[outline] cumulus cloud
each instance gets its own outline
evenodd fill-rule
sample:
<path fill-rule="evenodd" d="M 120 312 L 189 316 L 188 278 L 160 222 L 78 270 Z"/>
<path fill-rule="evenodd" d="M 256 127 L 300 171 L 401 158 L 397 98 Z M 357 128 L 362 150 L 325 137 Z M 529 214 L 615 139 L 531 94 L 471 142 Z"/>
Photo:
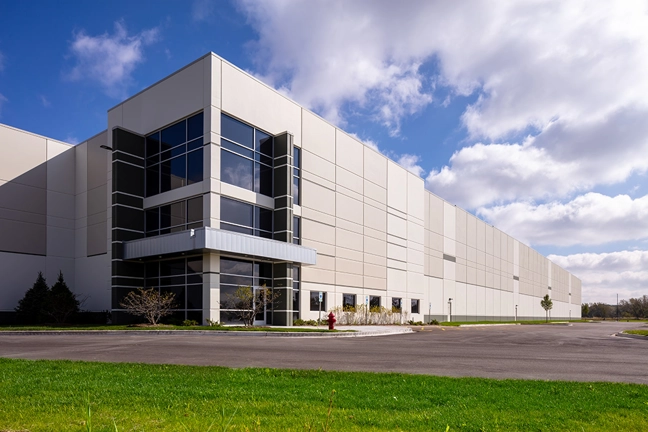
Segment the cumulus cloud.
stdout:
<path fill-rule="evenodd" d="M 71 53 L 77 63 L 68 75 L 71 80 L 85 80 L 98 82 L 110 97 L 121 98 L 125 96 L 127 89 L 132 83 L 132 74 L 136 66 L 144 61 L 144 47 L 157 41 L 159 36 L 158 28 L 148 29 L 134 35 L 129 35 L 123 21 L 119 21 L 114 24 L 114 34 L 105 33 L 98 36 L 90 36 L 83 30 L 75 34 L 70 47 Z"/>
<path fill-rule="evenodd" d="M 620 299 L 626 299 L 646 295 L 646 288 L 648 284 L 648 251 L 642 250 L 624 251 L 597 254 L 593 253 L 586 253 L 563 256 L 557 255 L 549 255 L 548 258 L 558 265 L 580 278 L 583 285 L 583 302 L 602 302 L 615 303 L 617 293 Z"/>
<path fill-rule="evenodd" d="M 369 111 L 372 118 L 385 125 L 392 135 L 398 135 L 403 116 L 417 112 L 432 101 L 431 89 L 434 81 L 420 72 L 422 61 L 431 54 L 431 50 L 408 47 L 407 42 L 416 40 L 415 33 L 422 25 L 416 4 L 406 8 L 391 2 L 354 2 L 334 1 L 260 2 L 244 0 L 238 2 L 260 35 L 255 45 L 259 71 L 264 80 L 278 88 L 284 88 L 287 94 L 338 125 L 344 124 L 343 105 L 349 103 Z M 402 24 L 419 22 L 415 30 Z"/>
<path fill-rule="evenodd" d="M 420 177 L 425 173 L 425 170 L 419 165 L 420 157 L 416 155 L 408 154 L 403 154 L 397 159 L 397 163 L 412 173 Z"/>
<path fill-rule="evenodd" d="M 486 144 L 480 143 L 465 147 L 454 153 L 447 166 L 431 171 L 427 178 L 428 189 L 459 205 L 470 208 L 522 199 L 541 199 L 565 197 L 574 192 L 587 190 L 596 185 L 608 185 L 622 182 L 635 173 L 645 173 L 648 168 L 648 158 L 637 157 L 638 154 L 648 154 L 648 110 L 624 109 L 616 112 L 594 124 L 560 121 L 551 122 L 538 136 L 528 137 L 521 143 Z"/>
<path fill-rule="evenodd" d="M 648 79 L 648 31 L 648 4 L 642 1 L 610 2 L 605 1 L 449 2 L 409 1 L 405 5 L 388 1 L 282 1 L 262 2 L 243 0 L 239 3 L 260 35 L 255 44 L 258 70 L 266 80 L 335 123 L 343 125 L 346 116 L 363 112 L 386 127 L 392 135 L 398 134 L 404 119 L 421 111 L 434 100 L 435 89 L 442 87 L 450 91 L 450 99 L 458 95 L 477 95 L 477 101 L 465 109 L 461 118 L 468 135 L 468 147 L 457 151 L 448 165 L 429 170 L 428 188 L 452 202 L 471 208 L 514 200 L 561 197 L 602 184 L 620 183 L 633 173 L 646 171 L 648 158 L 635 157 L 648 151 Z"/>
<path fill-rule="evenodd" d="M 500 229 L 527 244 L 568 246 L 577 245 L 599 245 L 611 242 L 639 240 L 648 238 L 648 195 L 634 199 L 627 195 L 619 195 L 612 197 L 592 192 L 577 197 L 567 203 L 553 202 L 538 205 L 527 202 L 517 202 L 506 205 L 478 209 L 478 215 Z"/>

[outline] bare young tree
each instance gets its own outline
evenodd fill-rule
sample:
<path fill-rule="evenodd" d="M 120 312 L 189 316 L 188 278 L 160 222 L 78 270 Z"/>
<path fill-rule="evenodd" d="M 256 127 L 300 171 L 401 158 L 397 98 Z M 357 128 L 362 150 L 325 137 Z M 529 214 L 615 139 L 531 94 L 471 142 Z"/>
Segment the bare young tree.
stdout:
<path fill-rule="evenodd" d="M 553 302 L 549 296 L 548 294 L 543 297 L 543 298 L 540 303 L 546 313 L 546 322 L 548 322 L 548 316 L 549 310 L 551 310 L 553 306 Z"/>
<path fill-rule="evenodd" d="M 227 309 L 232 309 L 235 316 L 244 323 L 245 327 L 253 327 L 255 318 L 258 314 L 263 313 L 267 306 L 277 299 L 280 294 L 264 286 L 260 288 L 254 289 L 250 286 L 240 286 L 231 294 L 227 294 L 222 302 L 222 306 Z"/>
<path fill-rule="evenodd" d="M 131 314 L 138 316 L 144 316 L 151 325 L 157 325 L 164 316 L 170 315 L 175 306 L 175 294 L 171 293 L 160 293 L 158 289 L 152 288 L 147 289 L 139 288 L 135 291 L 130 291 L 120 305 Z"/>

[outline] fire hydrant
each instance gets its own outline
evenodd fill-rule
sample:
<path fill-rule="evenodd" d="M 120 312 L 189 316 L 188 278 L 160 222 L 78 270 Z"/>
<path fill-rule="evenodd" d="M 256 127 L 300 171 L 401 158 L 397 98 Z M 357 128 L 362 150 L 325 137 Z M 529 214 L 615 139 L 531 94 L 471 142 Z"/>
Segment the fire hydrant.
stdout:
<path fill-rule="evenodd" d="M 333 312 L 329 312 L 331 313 L 328 316 L 328 326 L 329 330 L 334 330 L 334 325 L 336 321 L 335 316 Z"/>

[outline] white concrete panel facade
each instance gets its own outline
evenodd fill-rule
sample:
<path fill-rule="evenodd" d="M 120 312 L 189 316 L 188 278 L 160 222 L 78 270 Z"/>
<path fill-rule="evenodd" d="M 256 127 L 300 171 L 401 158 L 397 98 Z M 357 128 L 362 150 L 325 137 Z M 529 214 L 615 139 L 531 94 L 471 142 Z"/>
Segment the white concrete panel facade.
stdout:
<path fill-rule="evenodd" d="M 310 292 L 326 292 L 327 310 L 342 304 L 343 294 L 354 295 L 358 304 L 369 297 L 378 298 L 382 307 L 390 308 L 393 299 L 401 299 L 409 320 L 513 320 L 517 304 L 517 319 L 544 317 L 539 298 L 549 293 L 554 300 L 554 317 L 567 318 L 580 316 L 581 281 L 512 237 L 424 189 L 424 180 L 229 63 L 211 53 L 112 108 L 107 114 L 108 130 L 75 147 L 0 125 L 0 248 L 3 258 L 0 274 L 21 263 L 32 270 L 0 282 L 0 310 L 8 311 L 15 307 L 17 293 L 8 289 L 9 284 L 30 287 L 39 266 L 50 280 L 59 268 L 65 272 L 69 284 L 88 299 L 86 307 L 96 310 L 111 310 L 112 205 L 112 162 L 109 152 L 99 146 L 111 146 L 114 126 L 144 135 L 202 111 L 204 115 L 203 181 L 143 199 L 143 210 L 203 195 L 203 226 L 221 229 L 221 195 L 277 213 L 280 205 L 278 200 L 226 182 L 221 177 L 221 117 L 222 113 L 275 136 L 289 131 L 294 146 L 301 149 L 300 186 L 301 203 L 289 205 L 293 215 L 299 217 L 302 245 L 317 250 L 316 265 L 302 265 L 298 313 L 302 319 L 317 319 L 318 312 L 311 309 Z M 203 317 L 219 320 L 220 253 L 212 252 L 203 254 Z M 417 314 L 411 311 L 412 300 L 420 306 Z M 20 250 L 21 242 L 30 246 Z"/>

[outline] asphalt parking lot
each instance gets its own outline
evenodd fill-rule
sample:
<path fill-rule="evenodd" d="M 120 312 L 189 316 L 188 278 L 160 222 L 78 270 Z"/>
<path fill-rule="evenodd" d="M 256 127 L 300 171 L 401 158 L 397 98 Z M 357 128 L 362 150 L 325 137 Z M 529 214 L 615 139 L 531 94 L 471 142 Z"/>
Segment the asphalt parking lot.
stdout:
<path fill-rule="evenodd" d="M 29 335 L 0 335 L 0 357 L 31 359 L 63 359 L 114 362 L 133 362 L 240 367 L 259 367 L 413 373 L 435 375 L 554 380 L 627 382 L 648 384 L 648 339 L 643 340 L 612 336 L 625 329 L 648 328 L 645 324 L 607 322 L 603 323 L 581 323 L 570 326 L 531 325 L 527 326 L 451 327 L 429 327 L 411 334 L 353 338 L 297 338 L 201 335 L 148 335 L 140 333 L 125 335 L 67 335 L 63 334 Z"/>

